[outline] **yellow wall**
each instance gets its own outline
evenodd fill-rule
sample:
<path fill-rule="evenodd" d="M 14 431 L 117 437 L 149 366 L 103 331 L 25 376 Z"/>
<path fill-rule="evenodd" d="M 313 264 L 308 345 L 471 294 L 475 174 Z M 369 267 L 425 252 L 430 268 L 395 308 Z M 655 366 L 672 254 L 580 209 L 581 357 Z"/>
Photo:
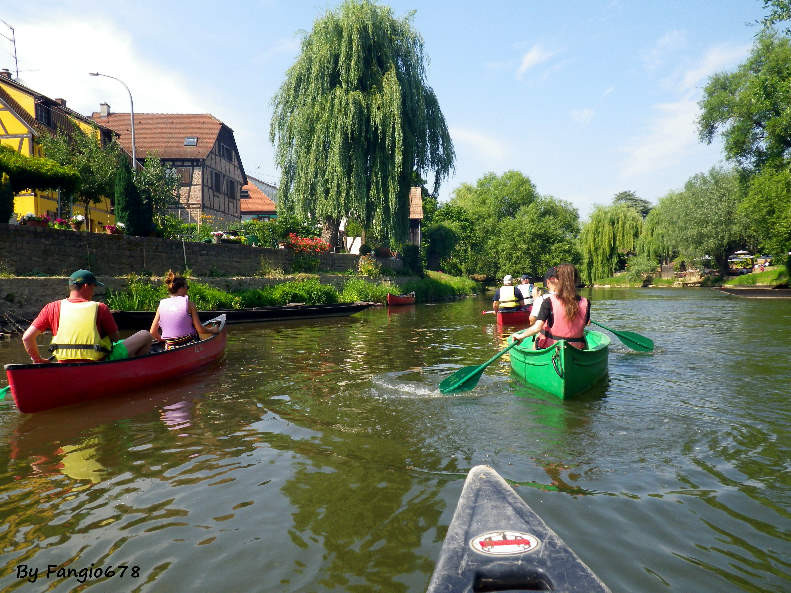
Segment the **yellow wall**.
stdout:
<path fill-rule="evenodd" d="M 14 200 L 14 213 L 18 219 L 29 213 L 39 216 L 49 216 L 53 219 L 57 216 L 58 208 L 57 192 L 53 190 L 41 191 L 16 193 Z M 90 228 L 84 227 L 92 232 L 104 232 L 103 226 L 115 224 L 115 217 L 111 210 L 110 200 L 103 196 L 100 203 L 90 205 Z M 21 151 L 18 138 L 5 138 L 0 127 L 0 143 L 26 156 L 44 156 L 43 147 L 37 142 L 31 143 L 27 138 L 23 139 Z M 0 111 L 0 118 L 9 135 L 27 134 L 29 131 L 25 124 L 10 110 Z M 35 117 L 35 101 L 33 96 L 0 81 L 0 85 L 33 117 Z M 98 135 L 99 131 L 93 126 L 86 122 L 70 116 L 72 121 L 87 134 Z M 73 204 L 72 214 L 83 214 L 88 219 L 83 207 L 78 204 Z M 61 200 L 68 200 L 64 195 Z"/>

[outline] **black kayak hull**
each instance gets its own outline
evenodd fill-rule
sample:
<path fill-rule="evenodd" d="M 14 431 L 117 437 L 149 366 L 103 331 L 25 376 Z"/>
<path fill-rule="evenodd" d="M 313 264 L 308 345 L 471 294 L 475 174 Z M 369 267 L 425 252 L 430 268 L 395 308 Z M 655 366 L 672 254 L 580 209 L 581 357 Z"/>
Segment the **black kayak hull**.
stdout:
<path fill-rule="evenodd" d="M 568 593 L 611 593 L 607 587 L 562 540 L 516 493 L 494 469 L 482 465 L 475 467 L 469 472 L 428 588 L 427 593 L 475 593 L 487 591 L 554 591 Z"/>
<path fill-rule="evenodd" d="M 341 303 L 335 304 L 271 306 L 247 309 L 231 310 L 199 311 L 199 316 L 202 322 L 221 314 L 226 314 L 227 324 L 234 324 L 292 320 L 339 316 L 347 316 L 371 307 L 375 303 L 359 303 Z M 113 311 L 113 315 L 120 329 L 133 329 L 148 328 L 154 317 L 154 311 Z"/>

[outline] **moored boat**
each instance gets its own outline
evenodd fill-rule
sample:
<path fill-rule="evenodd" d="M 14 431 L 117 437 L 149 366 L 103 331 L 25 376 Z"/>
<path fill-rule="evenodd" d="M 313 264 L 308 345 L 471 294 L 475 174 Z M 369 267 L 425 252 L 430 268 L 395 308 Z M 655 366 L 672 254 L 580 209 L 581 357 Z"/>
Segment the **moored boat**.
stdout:
<path fill-rule="evenodd" d="M 606 335 L 597 331 L 585 330 L 587 346 L 584 350 L 573 347 L 564 340 L 559 341 L 547 348 L 534 350 L 531 340 L 525 340 L 510 351 L 510 360 L 512 369 L 523 381 L 562 398 L 571 397 L 588 389 L 605 377 L 608 371 L 608 350 L 611 339 Z"/>
<path fill-rule="evenodd" d="M 575 553 L 516 493 L 494 469 L 481 465 L 475 467 L 469 472 L 442 547 L 427 593 L 470 593 L 482 591 L 555 591 L 586 593 L 609 593 L 609 589 Z"/>
<path fill-rule="evenodd" d="M 220 325 L 220 333 L 211 335 L 205 339 L 175 349 L 151 353 L 143 356 L 121 360 L 80 363 L 8 364 L 5 367 L 11 393 L 20 412 L 31 413 L 138 389 L 192 372 L 221 358 L 224 352 L 227 340 L 224 314 L 212 320 Z"/>
<path fill-rule="evenodd" d="M 281 306 L 271 306 L 233 310 L 198 311 L 202 323 L 221 314 L 225 315 L 227 324 L 255 323 L 263 322 L 318 318 L 336 316 L 347 316 L 370 307 L 375 303 L 361 302 L 351 303 L 323 304 L 317 305 L 296 304 Z M 137 329 L 149 327 L 155 311 L 113 311 L 113 315 L 120 329 Z"/>
<path fill-rule="evenodd" d="M 414 291 L 404 294 L 396 295 L 389 293 L 386 296 L 386 302 L 388 306 L 406 305 L 415 304 L 415 292 Z"/>

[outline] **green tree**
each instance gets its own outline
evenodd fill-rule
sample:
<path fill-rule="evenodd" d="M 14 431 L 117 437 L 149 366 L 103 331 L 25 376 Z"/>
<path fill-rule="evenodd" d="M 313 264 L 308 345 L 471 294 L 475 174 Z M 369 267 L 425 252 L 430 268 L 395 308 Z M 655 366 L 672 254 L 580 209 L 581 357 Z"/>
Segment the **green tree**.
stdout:
<path fill-rule="evenodd" d="M 726 271 L 728 254 L 748 244 L 751 240 L 747 222 L 740 207 L 743 197 L 743 189 L 737 172 L 713 168 L 706 174 L 697 174 L 687 181 L 682 192 L 673 192 L 662 198 L 646 219 L 647 230 L 640 242 L 640 252 L 654 256 L 660 255 L 667 258 L 677 254 L 688 262 L 699 264 L 704 257 L 711 257 L 722 272 Z"/>
<path fill-rule="evenodd" d="M 791 101 L 791 39 L 781 36 L 770 30 L 764 30 L 757 38 L 749 58 L 733 72 L 716 74 L 709 79 L 700 102 L 701 112 L 698 122 L 700 139 L 709 144 L 719 133 L 724 141 L 725 156 L 750 174 L 760 171 L 767 164 L 776 168 L 786 163 L 791 155 L 791 110 L 787 109 Z"/>
<path fill-rule="evenodd" d="M 613 199 L 613 205 L 623 205 L 631 207 L 640 213 L 644 219 L 653 207 L 650 202 L 637 196 L 636 192 L 629 190 L 625 190 L 616 194 Z"/>
<path fill-rule="evenodd" d="M 134 182 L 131 167 L 125 155 L 119 157 L 119 165 L 116 173 L 114 198 L 116 220 L 126 225 L 126 234 L 142 236 L 148 235 L 152 228 L 152 222 L 150 214 L 146 206 L 141 199 L 138 189 Z"/>
<path fill-rule="evenodd" d="M 562 263 L 572 263 L 576 265 L 580 262 L 580 254 L 576 244 L 580 229 L 578 211 L 568 202 L 556 199 L 550 196 L 544 196 L 526 206 L 521 207 L 513 218 L 503 220 L 497 234 L 496 247 L 488 254 L 497 263 L 496 278 L 509 274 L 516 276 L 526 273 L 535 278 L 540 278 L 550 266 Z"/>
<path fill-rule="evenodd" d="M 791 20 L 791 2 L 788 0 L 763 0 L 763 7 L 768 10 L 768 13 L 761 22 L 766 27 L 771 27 L 779 23 Z M 791 28 L 786 27 L 785 32 L 787 34 L 791 34 Z"/>
<path fill-rule="evenodd" d="M 596 206 L 589 220 L 583 227 L 580 236 L 580 248 L 582 256 L 582 265 L 581 274 L 585 282 L 589 283 L 597 279 L 610 277 L 625 264 L 627 256 L 635 253 L 643 222 L 641 214 L 631 206 L 623 205 Z"/>
<path fill-rule="evenodd" d="M 174 169 L 166 166 L 155 153 L 147 154 L 142 167 L 136 171 L 134 179 L 139 193 L 142 205 L 143 225 L 147 225 L 148 230 L 141 229 L 145 235 L 153 228 L 152 219 L 158 226 L 162 226 L 163 220 L 170 210 L 179 204 L 179 198 L 180 178 Z"/>
<path fill-rule="evenodd" d="M 746 218 L 752 232 L 758 239 L 758 248 L 771 254 L 780 262 L 791 249 L 791 171 L 786 167 L 780 170 L 766 168 L 751 179 L 746 197 L 739 206 L 740 213 Z"/>
<path fill-rule="evenodd" d="M 112 195 L 120 149 L 115 141 L 102 147 L 97 133 L 86 134 L 74 124 L 68 132 L 61 130 L 52 136 L 45 135 L 40 138 L 46 157 L 62 165 L 75 169 L 80 178 L 73 197 L 84 206 L 88 225 L 90 229 L 90 205 L 99 203 L 103 197 Z"/>
<path fill-rule="evenodd" d="M 324 238 L 335 244 L 341 218 L 345 216 L 357 220 L 380 236 L 404 240 L 408 227 L 408 193 L 414 171 L 422 177 L 431 172 L 434 178 L 434 193 L 451 169 L 455 157 L 452 142 L 436 96 L 426 81 L 425 57 L 422 37 L 412 28 L 411 15 L 396 20 L 390 9 L 367 0 L 347 0 L 337 10 L 328 12 L 314 23 L 312 31 L 304 37 L 300 54 L 274 99 L 270 138 L 275 145 L 275 159 L 282 172 L 278 208 L 324 224 Z"/>

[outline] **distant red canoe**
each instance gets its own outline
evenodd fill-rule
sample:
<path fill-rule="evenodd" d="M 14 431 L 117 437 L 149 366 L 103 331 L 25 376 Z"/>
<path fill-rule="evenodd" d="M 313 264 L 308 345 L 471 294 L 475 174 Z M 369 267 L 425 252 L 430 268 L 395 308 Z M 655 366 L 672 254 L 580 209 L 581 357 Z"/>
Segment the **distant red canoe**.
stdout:
<path fill-rule="evenodd" d="M 21 412 L 31 413 L 135 390 L 192 372 L 221 358 L 224 352 L 227 340 L 224 314 L 215 318 L 221 327 L 220 333 L 198 342 L 172 350 L 153 353 L 144 356 L 115 361 L 103 361 L 86 363 L 8 364 L 5 368 L 14 401 Z"/>
<path fill-rule="evenodd" d="M 389 293 L 387 294 L 386 301 L 388 306 L 405 305 L 415 304 L 415 293 L 414 291 L 407 294 L 398 295 L 394 295 Z"/>
<path fill-rule="evenodd" d="M 530 308 L 526 309 L 522 309 L 511 311 L 505 311 L 501 310 L 497 312 L 497 321 L 498 325 L 523 325 L 529 323 Z"/>

